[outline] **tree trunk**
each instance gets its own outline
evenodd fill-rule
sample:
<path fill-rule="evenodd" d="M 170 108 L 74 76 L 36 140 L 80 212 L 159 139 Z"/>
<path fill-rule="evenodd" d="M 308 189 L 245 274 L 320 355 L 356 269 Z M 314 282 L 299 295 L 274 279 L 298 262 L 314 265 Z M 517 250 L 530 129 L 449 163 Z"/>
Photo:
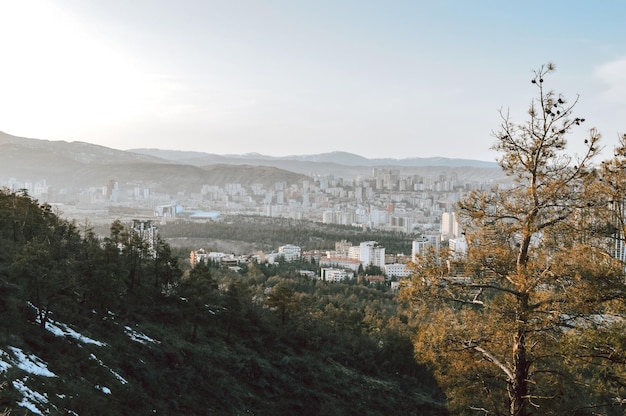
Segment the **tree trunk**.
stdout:
<path fill-rule="evenodd" d="M 513 373 L 514 377 L 510 384 L 509 390 L 510 404 L 510 416 L 526 416 L 530 414 L 528 411 L 529 396 L 528 383 L 529 363 L 526 346 L 526 326 L 528 307 L 528 295 L 524 294 L 518 297 L 517 326 L 513 341 Z"/>

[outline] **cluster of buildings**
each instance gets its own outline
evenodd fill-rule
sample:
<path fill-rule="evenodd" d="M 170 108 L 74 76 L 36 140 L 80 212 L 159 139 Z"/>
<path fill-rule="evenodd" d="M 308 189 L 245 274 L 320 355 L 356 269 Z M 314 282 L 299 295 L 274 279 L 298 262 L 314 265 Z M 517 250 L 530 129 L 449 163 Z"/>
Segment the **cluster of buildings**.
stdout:
<path fill-rule="evenodd" d="M 155 205 L 154 214 L 165 220 L 178 218 L 206 220 L 209 214 L 216 220 L 220 214 L 235 214 L 254 215 L 316 221 L 324 223 L 382 229 L 409 233 L 431 231 L 440 232 L 442 213 L 450 213 L 465 193 L 474 189 L 491 187 L 493 183 L 492 179 L 476 180 L 460 178 L 457 172 L 445 172 L 432 177 L 416 175 L 400 175 L 399 171 L 374 168 L 370 178 L 359 177 L 347 179 L 331 175 L 310 177 L 298 184 L 279 182 L 268 188 L 259 184 L 247 186 L 240 184 L 228 184 L 222 187 L 203 185 L 199 193 L 191 193 L 186 199 Z"/>
<path fill-rule="evenodd" d="M 317 260 L 321 268 L 320 278 L 325 280 L 336 281 L 352 278 L 360 270 L 367 271 L 369 267 L 373 266 L 383 274 L 387 280 L 395 280 L 412 275 L 411 263 L 418 257 L 426 255 L 433 251 L 437 252 L 440 248 L 443 239 L 456 242 L 452 252 L 461 257 L 466 253 L 467 247 L 464 237 L 457 222 L 454 234 L 445 235 L 440 233 L 433 233 L 416 238 L 412 243 L 412 248 L 410 256 L 389 255 L 385 253 L 385 248 L 374 241 L 361 242 L 358 246 L 353 246 L 345 241 L 335 242 L 335 251 L 327 251 L 325 256 L 320 256 Z M 376 281 L 377 277 L 373 276 L 369 280 Z"/>
<path fill-rule="evenodd" d="M 418 254 L 423 254 L 428 250 L 439 250 L 442 241 L 447 241 L 453 251 L 463 253 L 467 248 L 454 211 L 455 204 L 470 190 L 491 188 L 494 178 L 489 176 L 473 178 L 451 169 L 433 168 L 432 174 L 416 175 L 404 175 L 394 169 L 373 168 L 370 177 L 341 178 L 331 174 L 324 176 L 316 175 L 295 184 L 279 182 L 272 185 L 231 183 L 221 186 L 205 184 L 194 192 L 180 192 L 174 195 L 159 193 L 151 185 L 140 182 L 125 185 L 111 180 L 99 187 L 80 190 L 76 196 L 53 190 L 48 183 L 22 183 L 12 178 L 7 187 L 28 189 L 29 193 L 43 202 L 57 203 L 61 212 L 67 217 L 81 219 L 88 217 L 91 223 L 97 223 L 99 215 L 104 223 L 127 216 L 145 218 L 133 222 L 133 228 L 150 240 L 154 237 L 157 223 L 181 220 L 190 221 L 218 221 L 226 214 L 232 219 L 238 214 L 287 218 L 420 234 L 413 242 L 411 257 L 401 258 L 385 253 L 385 248 L 373 241 L 366 241 L 354 246 L 344 241 L 336 243 L 335 249 L 322 253 L 303 253 L 300 247 L 288 244 L 271 253 L 259 253 L 244 256 L 196 250 L 191 255 L 191 262 L 210 261 L 235 268 L 251 259 L 269 263 L 291 261 L 305 257 L 317 261 L 322 271 L 318 278 L 335 281 L 352 278 L 360 270 L 374 265 L 388 278 L 401 278 L 410 274 L 407 264 Z"/>
<path fill-rule="evenodd" d="M 433 233 L 416 238 L 412 243 L 412 248 L 410 256 L 389 255 L 385 251 L 385 247 L 375 241 L 368 241 L 362 242 L 358 245 L 353 245 L 345 240 L 336 242 L 334 250 L 303 252 L 301 247 L 291 244 L 280 246 L 277 251 L 270 253 L 264 253 L 260 252 L 252 255 L 237 255 L 218 252 L 208 252 L 204 249 L 193 250 L 190 254 L 190 262 L 192 266 L 197 264 L 201 261 L 212 262 L 237 270 L 242 263 L 253 261 L 260 263 L 266 262 L 270 264 L 295 261 L 306 259 L 319 265 L 319 275 L 304 274 L 328 281 L 341 281 L 354 278 L 358 275 L 364 275 L 369 282 L 376 282 L 397 279 L 410 276 L 412 272 L 410 263 L 418 257 L 428 254 L 431 250 L 438 251 L 443 238 L 449 241 L 455 241 L 453 251 L 460 256 L 465 254 L 466 246 L 464 238 L 455 216 L 447 212 L 445 218 L 450 220 L 451 228 L 444 233 Z M 371 269 L 381 274 L 371 275 L 366 274 Z"/>
<path fill-rule="evenodd" d="M 401 174 L 399 170 L 374 168 L 369 178 L 364 175 L 351 178 L 338 177 L 331 174 L 323 176 L 315 175 L 296 183 L 277 182 L 272 185 L 231 183 L 220 186 L 205 184 L 194 190 L 182 190 L 175 194 L 160 193 L 155 182 L 119 183 L 113 179 L 101 186 L 71 191 L 52 186 L 44 180 L 40 182 L 21 182 L 14 178 L 0 185 L 13 189 L 27 189 L 29 194 L 42 201 L 57 206 L 66 217 L 83 219 L 87 216 L 95 223 L 100 215 L 104 222 L 112 217 L 153 218 L 160 222 L 180 219 L 201 221 L 216 220 L 225 215 L 253 215 L 308 220 L 326 223 L 377 228 L 409 233 L 420 232 L 440 232 L 442 213 L 449 213 L 466 192 L 475 189 L 486 189 L 493 185 L 494 175 L 469 177 L 449 168 L 432 168 L 432 175 Z"/>

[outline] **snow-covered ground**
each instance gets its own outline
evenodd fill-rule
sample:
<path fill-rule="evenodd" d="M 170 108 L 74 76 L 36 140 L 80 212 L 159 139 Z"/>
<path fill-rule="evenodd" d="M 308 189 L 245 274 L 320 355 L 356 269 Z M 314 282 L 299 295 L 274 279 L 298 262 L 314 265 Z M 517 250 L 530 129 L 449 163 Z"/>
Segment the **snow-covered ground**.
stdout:
<path fill-rule="evenodd" d="M 69 337 L 77 340 L 82 343 L 87 344 L 92 344 L 98 346 L 106 346 L 107 344 L 103 342 L 99 341 L 93 339 L 83 335 L 74 330 L 67 325 L 63 323 L 57 322 L 51 319 L 48 319 L 45 324 L 45 329 L 52 333 L 58 337 Z M 39 308 L 32 303 L 28 302 L 29 306 L 36 310 L 38 312 L 37 315 L 36 323 L 39 324 L 41 323 L 39 316 Z"/>
<path fill-rule="evenodd" d="M 149 343 L 160 343 L 160 341 L 154 339 L 142 333 L 135 330 L 129 326 L 124 326 L 126 334 L 130 337 L 131 340 L 144 344 Z"/>
<path fill-rule="evenodd" d="M 103 342 L 90 338 L 79 333 L 68 326 L 68 325 L 50 320 L 46 322 L 45 329 L 52 333 L 56 336 L 61 337 L 70 337 L 75 339 L 82 343 L 87 344 L 92 344 L 98 346 L 106 346 L 107 344 Z"/>
<path fill-rule="evenodd" d="M 0 377 L 4 375 L 12 368 L 22 370 L 24 374 L 13 379 L 10 384 L 15 390 L 21 393 L 22 399 L 15 404 L 24 408 L 34 415 L 44 415 L 55 414 L 59 410 L 50 402 L 46 393 L 40 393 L 34 390 L 33 386 L 46 384 L 37 380 L 37 377 L 59 377 L 51 371 L 45 361 L 33 354 L 29 354 L 14 346 L 7 346 L 0 350 Z M 45 323 L 45 329 L 57 337 L 68 338 L 78 341 L 78 347 L 85 345 L 100 347 L 107 347 L 107 343 L 85 336 L 64 323 L 50 319 Z M 124 332 L 132 341 L 143 344 L 154 343 L 158 344 L 161 342 L 130 326 L 124 326 Z M 111 373 L 121 385 L 129 384 L 127 380 L 120 374 L 109 367 L 92 352 L 89 357 Z M 112 389 L 102 383 L 94 383 L 94 388 L 107 395 L 113 394 Z M 107 319 L 115 320 L 116 315 L 112 312 L 108 312 Z M 68 414 L 79 415 L 68 409 L 62 409 Z M 64 394 L 55 394 L 60 398 L 65 398 Z M 32 308 L 37 309 L 34 305 L 30 304 Z"/>
<path fill-rule="evenodd" d="M 19 347 L 7 346 L 10 353 L 0 349 L 0 374 L 6 372 L 9 368 L 16 367 L 29 374 L 44 377 L 58 377 L 54 373 L 49 370 L 46 363 L 34 354 L 25 354 Z M 50 404 L 46 393 L 42 394 L 33 390 L 27 386 L 28 376 L 23 377 L 25 378 L 13 380 L 11 383 L 13 387 L 22 394 L 22 399 L 16 404 L 27 409 L 32 413 L 38 415 L 49 414 L 48 408 Z"/>
<path fill-rule="evenodd" d="M 14 347 L 9 346 L 8 348 L 11 350 L 18 361 L 17 363 L 17 367 L 31 374 L 38 375 L 46 377 L 57 377 L 54 373 L 48 370 L 46 363 L 38 357 L 33 354 L 26 355 L 21 349 Z"/>
<path fill-rule="evenodd" d="M 24 407 L 34 414 L 39 415 L 50 414 L 46 407 L 50 404 L 47 395 L 39 393 L 29 388 L 25 383 L 29 377 L 25 377 L 20 380 L 14 380 L 12 383 L 13 387 L 21 393 L 23 397 L 21 401 L 17 403 L 19 406 Z M 38 406 L 45 405 L 44 410 L 41 410 Z"/>
<path fill-rule="evenodd" d="M 97 361 L 99 365 L 100 365 L 104 368 L 105 368 L 111 372 L 121 384 L 126 384 L 129 382 L 116 372 L 107 366 L 99 359 L 92 353 L 90 355 L 90 359 Z"/>

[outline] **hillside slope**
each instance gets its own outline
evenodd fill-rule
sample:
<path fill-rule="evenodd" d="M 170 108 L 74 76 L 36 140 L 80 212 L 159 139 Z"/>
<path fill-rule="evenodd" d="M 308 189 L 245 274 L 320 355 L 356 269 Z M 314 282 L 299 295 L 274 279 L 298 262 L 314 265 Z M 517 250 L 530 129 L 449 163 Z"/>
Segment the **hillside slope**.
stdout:
<path fill-rule="evenodd" d="M 149 320 L 134 311 L 132 317 L 114 313 L 84 317 L 72 324 L 53 321 L 44 333 L 36 325 L 28 324 L 0 343 L 0 371 L 8 384 L 1 393 L 0 408 L 11 408 L 19 415 L 19 408 L 27 408 L 34 414 L 59 414 L 100 415 L 107 408 L 107 414 L 128 415 L 148 414 L 225 415 L 251 414 L 260 415 L 294 414 L 305 415 L 353 414 L 357 415 L 435 415 L 444 414 L 441 395 L 425 371 L 396 375 L 390 372 L 374 373 L 365 370 L 375 362 L 357 363 L 352 360 L 340 361 L 336 350 L 329 354 L 296 341 L 282 332 L 270 331 L 263 326 L 255 330 L 249 326 L 226 339 L 220 324 L 213 321 L 201 341 L 190 342 L 189 334 L 174 328 L 191 328 L 182 318 L 172 313 L 173 305 L 165 301 Z"/>
<path fill-rule="evenodd" d="M 331 283 L 300 276 L 299 269 L 317 271 L 315 263 L 259 264 L 255 262 L 241 264 L 238 271 L 212 263 L 201 263 L 183 273 L 182 263 L 161 239 L 152 246 L 137 233 L 117 220 L 111 225 L 109 237 L 99 238 L 88 228 L 79 232 L 76 225 L 57 216 L 49 205 L 41 205 L 26 195 L 0 189 L 0 409 L 30 414 L 113 415 L 288 415 L 445 415 L 445 398 L 425 367 L 414 360 L 408 316 L 399 316 L 396 298 L 384 285 L 378 288 L 352 283 Z"/>

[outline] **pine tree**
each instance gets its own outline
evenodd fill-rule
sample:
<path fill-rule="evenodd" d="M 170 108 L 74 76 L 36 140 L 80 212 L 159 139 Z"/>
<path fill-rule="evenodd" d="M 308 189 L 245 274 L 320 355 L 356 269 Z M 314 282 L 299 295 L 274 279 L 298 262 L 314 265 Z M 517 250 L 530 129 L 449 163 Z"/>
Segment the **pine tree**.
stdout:
<path fill-rule="evenodd" d="M 506 112 L 501 112 L 502 120 L 493 149 L 500 152 L 499 163 L 512 182 L 486 191 L 473 191 L 460 202 L 459 209 L 469 248 L 460 273 L 452 274 L 449 265 L 456 259 L 444 256 L 418 259 L 415 276 L 402 294 L 413 307 L 418 332 L 415 343 L 417 357 L 432 364 L 440 382 L 447 391 L 452 409 L 459 414 L 507 414 L 513 416 L 560 414 L 609 414 L 625 396 L 623 352 L 613 354 L 612 360 L 602 358 L 624 346 L 624 297 L 626 293 L 623 263 L 614 258 L 612 240 L 605 230 L 613 215 L 607 189 L 594 162 L 598 155 L 600 135 L 592 128 L 583 140 L 585 151 L 579 156 L 566 151 L 567 138 L 586 120 L 572 115 L 578 99 L 570 103 L 561 95 L 546 89 L 544 80 L 555 68 L 551 64 L 538 68 L 531 81 L 538 93 L 528 110 L 529 120 L 517 125 Z M 611 379 L 600 375 L 610 367 Z M 603 339 L 597 334 L 612 335 Z"/>

